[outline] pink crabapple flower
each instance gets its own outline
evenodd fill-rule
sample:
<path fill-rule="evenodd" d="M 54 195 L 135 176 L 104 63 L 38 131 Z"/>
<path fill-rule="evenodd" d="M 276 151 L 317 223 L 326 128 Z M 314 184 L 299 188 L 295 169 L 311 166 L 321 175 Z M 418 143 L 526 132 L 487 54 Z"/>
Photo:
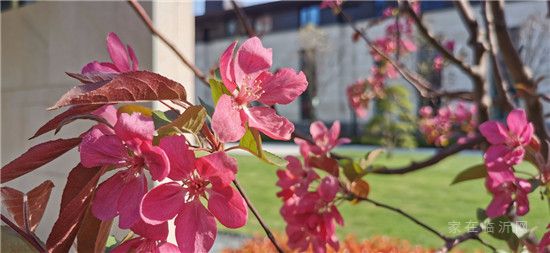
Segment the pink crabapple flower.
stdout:
<path fill-rule="evenodd" d="M 340 188 L 340 186 L 337 178 L 332 176 L 326 176 L 319 184 L 316 191 L 310 192 L 304 192 L 298 195 L 295 195 L 285 201 L 281 210 L 281 214 L 287 223 L 286 231 L 288 238 L 288 243 L 289 247 L 302 251 L 306 250 L 311 245 L 313 252 L 320 253 L 326 252 L 326 245 L 330 245 L 333 249 L 338 250 L 339 246 L 338 239 L 335 233 L 335 224 L 343 225 L 344 221 L 334 203 L 337 194 Z"/>
<path fill-rule="evenodd" d="M 157 253 L 180 253 L 179 248 L 175 245 L 166 241 L 168 234 L 168 223 L 166 222 L 156 225 L 151 225 L 146 223 L 142 220 L 140 220 L 130 229 L 136 234 L 140 236 L 139 237 L 126 241 L 116 247 L 109 252 L 114 253 L 140 252 Z"/>
<path fill-rule="evenodd" d="M 439 55 L 435 57 L 433 61 L 433 69 L 439 72 L 440 71 L 443 69 L 444 63 L 444 58 L 440 55 Z"/>
<path fill-rule="evenodd" d="M 339 138 L 340 132 L 340 121 L 335 121 L 329 130 L 321 121 L 315 121 L 310 126 L 310 131 L 314 144 L 310 144 L 308 141 L 298 138 L 294 139 L 295 143 L 299 145 L 300 152 L 304 158 L 307 167 L 316 167 L 324 170 L 335 176 L 338 176 L 338 163 L 333 159 L 329 157 L 329 152 L 337 146 L 351 142 L 350 138 Z"/>
<path fill-rule="evenodd" d="M 147 180 L 144 173 L 145 169 L 149 170 L 153 180 L 162 180 L 169 174 L 170 166 L 168 158 L 162 149 L 152 144 L 154 129 L 153 120 L 136 112 L 132 114 L 122 113 L 116 119 L 116 109 L 111 106 L 104 106 L 94 113 L 104 116 L 109 123 L 114 123 L 113 129 L 107 127 L 101 123 L 95 126 L 88 132 L 83 135 L 81 143 L 79 147 L 81 162 L 83 166 L 90 168 L 105 166 L 116 168 L 126 168 L 119 171 L 98 186 L 92 205 L 92 212 L 99 220 L 109 220 L 119 215 L 119 226 L 124 229 L 129 228 L 139 220 L 139 204 L 147 189 Z"/>
<path fill-rule="evenodd" d="M 126 48 L 119 38 L 115 33 L 112 32 L 108 34 L 106 42 L 108 51 L 112 62 L 103 62 L 93 61 L 87 64 L 82 68 L 81 73 L 85 75 L 108 74 L 112 74 L 121 73 L 138 70 L 138 60 L 131 46 L 127 45 Z"/>
<path fill-rule="evenodd" d="M 546 227 L 548 230 L 542 237 L 539 244 L 538 248 L 538 253 L 546 253 L 550 252 L 550 224 Z"/>
<path fill-rule="evenodd" d="M 196 159 L 192 157 L 184 158 L 178 151 L 188 150 L 184 137 L 180 136 L 170 136 L 162 139 L 159 144 L 168 154 L 172 165 L 171 169 L 178 171 L 180 182 L 170 182 L 162 184 L 154 188 L 143 197 L 140 209 L 141 216 L 145 222 L 154 225 L 162 223 L 174 218 L 176 241 L 181 252 L 206 252 L 211 249 L 217 234 L 216 220 L 228 228 L 238 228 L 244 226 L 247 220 L 247 208 L 244 200 L 238 192 L 232 188 L 230 184 L 234 179 L 237 172 L 237 163 L 235 159 L 228 156 L 223 152 L 217 152 Z M 207 209 L 201 201 L 202 197 L 207 203 Z"/>
<path fill-rule="evenodd" d="M 287 104 L 293 101 L 306 90 L 308 83 L 303 72 L 296 73 L 292 68 L 281 68 L 275 73 L 268 72 L 272 62 L 272 49 L 264 48 L 259 38 L 255 37 L 246 40 L 234 54 L 237 42 L 232 43 L 225 51 L 220 58 L 220 69 L 222 81 L 231 95 L 223 94 L 217 103 L 212 119 L 212 128 L 222 142 L 232 142 L 238 140 L 245 134 L 245 125 L 257 129 L 273 139 L 282 140 L 289 140 L 294 129 L 294 125 L 286 118 L 276 114 L 275 110 L 270 107 L 276 104 Z M 268 106 L 249 106 L 254 100 Z"/>
<path fill-rule="evenodd" d="M 525 151 L 525 147 L 529 145 L 533 136 L 533 124 L 527 121 L 527 117 L 524 110 L 516 109 L 509 113 L 506 120 L 507 122 L 507 126 L 497 121 L 488 121 L 483 123 L 479 126 L 479 130 L 491 145 L 487 150 L 485 154 L 485 160 L 488 168 L 497 169 L 501 168 L 506 169 L 510 166 L 520 163 L 523 159 Z"/>
<path fill-rule="evenodd" d="M 281 170 L 277 170 L 278 181 L 277 181 L 276 185 L 280 187 L 281 191 L 277 193 L 277 196 L 282 198 L 284 200 L 288 199 L 295 195 L 302 195 L 307 192 L 310 184 L 319 178 L 318 174 L 311 168 L 302 166 L 301 161 L 297 158 L 293 156 L 288 156 L 284 158 L 288 161 L 287 169 Z"/>
<path fill-rule="evenodd" d="M 491 218 L 495 218 L 506 214 L 511 204 L 515 202 L 516 204 L 516 213 L 519 217 L 525 215 L 529 210 L 529 206 L 528 195 L 531 189 L 531 185 L 527 180 L 516 178 L 511 170 L 494 171 L 488 170 L 488 175 L 486 179 L 486 188 L 493 194 L 493 198 L 486 210 L 487 215 Z"/>
<path fill-rule="evenodd" d="M 367 84 L 365 80 L 358 80 L 353 84 L 347 87 L 346 93 L 347 95 L 349 104 L 355 112 L 358 117 L 363 118 L 367 116 L 367 110 L 370 98 L 367 92 Z"/>
<path fill-rule="evenodd" d="M 446 146 L 456 140 L 457 143 L 463 143 L 476 136 L 477 121 L 474 117 L 478 108 L 474 105 L 468 105 L 462 102 L 460 102 L 453 106 L 447 106 L 439 108 L 434 116 L 433 108 L 426 106 L 420 108 L 419 113 L 420 117 L 419 124 L 419 129 L 429 144 L 434 144 L 437 146 Z"/>
<path fill-rule="evenodd" d="M 326 8 L 333 8 L 341 6 L 343 4 L 343 0 L 323 0 L 320 6 L 321 9 Z"/>

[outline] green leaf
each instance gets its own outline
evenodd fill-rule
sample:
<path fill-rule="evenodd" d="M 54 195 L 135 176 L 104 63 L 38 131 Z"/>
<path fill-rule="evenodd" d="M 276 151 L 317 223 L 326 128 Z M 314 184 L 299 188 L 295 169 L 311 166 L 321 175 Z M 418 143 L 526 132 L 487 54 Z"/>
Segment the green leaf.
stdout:
<path fill-rule="evenodd" d="M 483 178 L 487 177 L 487 172 L 484 164 L 480 164 L 468 168 L 459 173 L 454 179 L 451 184 L 452 185 L 462 182 L 472 180 Z"/>
<path fill-rule="evenodd" d="M 166 115 L 163 111 L 156 110 L 152 112 L 152 116 L 155 128 L 156 129 L 158 129 L 170 123 L 171 121 Z"/>
<path fill-rule="evenodd" d="M 231 94 L 227 89 L 221 80 L 215 79 L 211 79 L 209 80 L 210 88 L 211 92 L 213 101 L 214 101 L 214 105 L 216 105 L 220 97 L 224 94 L 231 95 Z"/>
<path fill-rule="evenodd" d="M 116 247 L 118 242 L 117 242 L 116 238 L 112 235 L 109 235 L 109 236 L 106 242 L 106 251 L 104 252 L 109 252 Z"/>
<path fill-rule="evenodd" d="M 477 217 L 480 222 L 481 228 L 494 238 L 504 241 L 508 244 L 509 248 L 515 252 L 519 247 L 520 241 L 516 233 L 522 235 L 526 232 L 523 230 L 518 229 L 519 225 L 512 221 L 507 217 L 503 216 L 492 219 L 488 218 L 484 209 L 478 208 L 477 211 Z"/>
<path fill-rule="evenodd" d="M 259 158 L 263 161 L 276 166 L 281 167 L 286 167 L 288 161 L 274 154 L 269 152 L 262 149 L 262 142 L 261 137 L 257 129 L 246 127 L 246 131 L 244 135 L 241 139 L 239 143 L 240 148 L 247 151 L 255 156 Z"/>
<path fill-rule="evenodd" d="M 350 159 L 344 159 L 339 161 L 340 165 L 343 169 L 344 174 L 349 181 L 352 182 L 359 178 L 360 178 L 365 175 L 365 174 L 363 170 L 358 163 L 357 163 Z"/>
<path fill-rule="evenodd" d="M 206 115 L 206 111 L 203 106 L 198 105 L 194 105 L 196 106 L 191 106 L 177 118 L 168 124 L 161 127 L 157 130 L 159 136 L 165 136 L 177 133 L 181 131 L 187 132 L 195 134 L 203 127 L 205 121 Z"/>
<path fill-rule="evenodd" d="M 384 152 L 385 152 L 385 149 L 378 148 L 371 151 L 366 154 L 364 159 L 361 159 L 359 164 L 361 169 L 365 170 L 372 166 L 376 158 Z"/>

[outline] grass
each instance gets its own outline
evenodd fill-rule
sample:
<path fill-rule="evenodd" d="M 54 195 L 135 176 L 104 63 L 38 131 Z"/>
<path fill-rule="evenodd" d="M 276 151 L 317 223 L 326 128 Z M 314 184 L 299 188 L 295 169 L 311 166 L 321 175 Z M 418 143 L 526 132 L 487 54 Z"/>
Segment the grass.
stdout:
<path fill-rule="evenodd" d="M 444 233 L 452 236 L 449 223 L 460 222 L 460 231 L 466 231 L 467 223 L 476 221 L 476 209 L 486 207 L 490 199 L 483 185 L 483 180 L 470 181 L 451 186 L 449 185 L 456 174 L 467 167 L 481 163 L 481 156 L 472 154 L 464 154 L 455 156 L 427 169 L 405 175 L 367 175 L 366 180 L 371 184 L 371 191 L 370 198 L 399 208 Z M 350 233 L 361 239 L 379 235 L 386 235 L 407 240 L 414 244 L 430 247 L 439 247 L 443 245 L 440 239 L 402 216 L 367 203 L 352 204 L 347 202 L 338 207 L 345 220 L 345 226 L 337 230 L 341 239 Z M 277 168 L 260 161 L 253 156 L 237 156 L 239 167 L 238 179 L 260 213 L 272 229 L 283 234 L 285 225 L 279 214 L 281 200 L 276 198 L 275 194 L 279 189 L 275 185 L 277 179 L 275 172 Z M 548 221 L 548 207 L 540 198 L 538 193 L 530 194 L 531 211 L 525 218 L 529 227 L 537 227 L 536 233 L 540 238 Z M 396 154 L 391 158 L 381 157 L 376 161 L 382 164 L 394 166 L 405 165 L 414 159 L 418 160 L 428 156 L 428 154 L 411 152 Z M 252 215 L 247 225 L 237 232 L 254 235 L 262 235 L 263 231 Z M 476 249 L 483 249 L 482 245 L 475 241 L 470 241 L 462 244 L 460 248 L 469 251 Z M 499 248 L 505 249 L 505 244 L 486 235 L 481 237 Z M 529 166 L 525 165 L 519 169 L 530 170 Z"/>

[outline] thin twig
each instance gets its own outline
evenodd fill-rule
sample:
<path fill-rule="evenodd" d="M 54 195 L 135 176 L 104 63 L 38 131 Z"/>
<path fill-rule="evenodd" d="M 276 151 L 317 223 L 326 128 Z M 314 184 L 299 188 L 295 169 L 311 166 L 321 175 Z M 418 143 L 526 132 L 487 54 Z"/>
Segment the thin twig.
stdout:
<path fill-rule="evenodd" d="M 403 4 L 405 9 L 408 14 L 415 22 L 416 26 L 425 39 L 437 50 L 441 53 L 443 57 L 460 68 L 463 71 L 470 75 L 474 74 L 473 69 L 465 62 L 457 58 L 442 45 L 428 29 L 426 25 L 424 25 L 421 19 L 414 11 L 411 7 L 409 2 L 405 1 Z"/>
<path fill-rule="evenodd" d="M 431 157 L 423 161 L 419 162 L 413 162 L 409 165 L 404 167 L 398 168 L 394 168 L 380 167 L 372 169 L 371 173 L 380 174 L 404 174 L 419 170 L 428 167 L 437 163 L 463 150 L 470 149 L 483 142 L 484 138 L 480 136 L 471 139 L 465 143 L 461 144 L 456 144 L 443 149 Z"/>
<path fill-rule="evenodd" d="M 21 229 L 9 219 L 2 214 L 0 214 L 1 218 L 2 221 L 20 235 L 25 240 L 40 252 L 46 252 L 46 250 L 43 245 L 42 245 L 36 241 L 36 237 L 26 232 Z"/>
<path fill-rule="evenodd" d="M 205 85 L 209 88 L 209 83 L 207 78 L 205 74 L 188 60 L 180 50 L 162 34 L 155 28 L 151 19 L 140 3 L 137 2 L 137 0 L 128 0 L 128 2 L 140 17 L 152 34 L 156 36 L 170 48 L 178 57 L 203 83 Z"/>
<path fill-rule="evenodd" d="M 242 188 L 240 186 L 236 177 L 233 181 L 233 182 L 235 186 L 241 195 L 244 199 L 248 207 L 252 212 L 264 230 L 266 234 L 276 249 L 279 253 L 283 253 L 284 252 L 277 242 L 273 234 L 263 219 L 259 214 L 255 207 L 254 207 Z"/>
<path fill-rule="evenodd" d="M 236 2 L 235 0 L 231 0 L 231 3 L 234 11 L 241 24 L 245 30 L 249 38 L 250 37 L 255 37 L 256 33 L 249 20 L 244 12 Z"/>

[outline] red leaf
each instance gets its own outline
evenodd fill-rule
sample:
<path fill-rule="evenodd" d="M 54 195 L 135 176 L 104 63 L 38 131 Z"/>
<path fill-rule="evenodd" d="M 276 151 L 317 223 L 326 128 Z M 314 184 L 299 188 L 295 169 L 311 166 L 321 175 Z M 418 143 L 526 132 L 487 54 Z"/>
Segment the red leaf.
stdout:
<path fill-rule="evenodd" d="M 186 100 L 186 91 L 182 85 L 158 74 L 146 71 L 134 71 L 120 74 L 112 79 L 112 80 L 80 85 L 73 88 L 61 97 L 59 101 L 49 109 L 54 109 L 69 105 L 98 104 L 145 101 L 166 100 Z"/>
<path fill-rule="evenodd" d="M 54 130 L 59 127 L 60 124 L 68 118 L 72 118 L 73 116 L 85 114 L 92 112 L 97 109 L 103 105 L 80 105 L 78 106 L 74 106 L 70 108 L 64 112 L 58 115 L 49 121 L 37 130 L 37 132 L 29 139 L 32 139 L 50 131 Z"/>
<path fill-rule="evenodd" d="M 112 79 L 117 75 L 119 74 L 115 73 L 98 73 L 92 76 L 88 75 L 82 75 L 84 74 L 66 72 L 67 75 L 78 80 L 83 83 L 87 84 L 92 83 L 103 81 L 108 81 Z"/>
<path fill-rule="evenodd" d="M 15 222 L 22 230 L 29 232 L 34 231 L 40 222 L 46 208 L 54 184 L 49 179 L 27 193 L 25 199 L 25 194 L 15 189 L 8 187 L 1 187 L 2 203 L 7 209 L 9 211 Z"/>
<path fill-rule="evenodd" d="M 5 183 L 21 176 L 32 171 L 53 160 L 80 144 L 81 138 L 72 138 L 70 139 L 61 139 L 50 141 L 36 145 L 20 156 L 0 169 L 0 183 Z"/>
<path fill-rule="evenodd" d="M 60 213 L 58 218 L 54 225 L 46 243 L 48 252 L 68 252 L 78 232 L 86 211 L 91 201 L 92 196 L 100 177 L 104 173 L 106 168 L 86 168 L 78 164 L 69 174 L 68 180 L 63 193 Z"/>
<path fill-rule="evenodd" d="M 98 219 L 92 214 L 91 209 L 91 205 L 89 205 L 77 235 L 77 252 L 105 252 L 106 242 L 109 236 L 109 233 L 111 229 L 112 220 L 106 221 L 102 221 Z"/>

